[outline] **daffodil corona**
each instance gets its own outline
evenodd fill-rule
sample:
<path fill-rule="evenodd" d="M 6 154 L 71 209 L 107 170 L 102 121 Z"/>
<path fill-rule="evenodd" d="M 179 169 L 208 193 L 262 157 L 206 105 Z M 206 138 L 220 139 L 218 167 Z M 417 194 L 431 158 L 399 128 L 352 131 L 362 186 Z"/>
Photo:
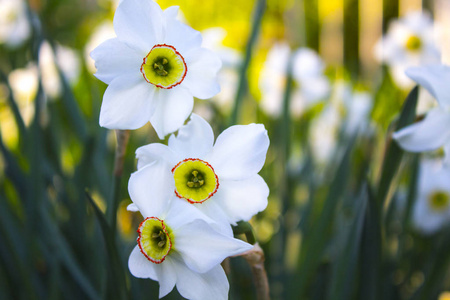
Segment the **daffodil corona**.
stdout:
<path fill-rule="evenodd" d="M 91 52 L 97 69 L 96 77 L 109 85 L 104 95 L 100 115 L 100 126 L 112 129 L 137 129 L 150 121 L 160 138 L 180 128 L 193 110 L 193 97 L 204 99 L 210 98 L 221 90 L 215 77 L 221 66 L 220 59 L 211 51 L 201 47 L 202 38 L 199 32 L 183 24 L 176 19 L 179 7 L 170 7 L 163 11 L 153 0 L 124 0 L 119 4 L 114 19 L 114 29 L 117 36 L 104 42 Z"/>

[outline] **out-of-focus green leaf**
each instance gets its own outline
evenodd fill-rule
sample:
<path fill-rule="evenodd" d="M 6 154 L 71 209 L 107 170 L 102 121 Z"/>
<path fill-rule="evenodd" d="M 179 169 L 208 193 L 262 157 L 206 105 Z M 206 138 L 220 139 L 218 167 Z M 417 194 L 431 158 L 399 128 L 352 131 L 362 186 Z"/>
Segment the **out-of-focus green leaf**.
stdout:
<path fill-rule="evenodd" d="M 351 294 L 357 282 L 356 268 L 359 255 L 360 245 L 364 224 L 364 220 L 367 203 L 367 190 L 364 184 L 360 193 L 351 203 L 352 209 L 352 219 L 346 237 L 342 236 L 344 246 L 341 253 L 335 258 L 335 262 L 333 267 L 332 277 L 330 281 L 331 285 L 328 291 L 328 299 L 333 300 L 350 299 Z"/>
<path fill-rule="evenodd" d="M 319 218 L 315 221 L 311 230 L 305 233 L 304 240 L 296 273 L 289 281 L 291 289 L 291 297 L 297 296 L 301 298 L 304 297 L 305 290 L 316 271 L 319 264 L 328 241 L 331 228 L 333 224 L 335 210 L 339 201 L 344 194 L 350 171 L 350 161 L 354 140 L 353 138 L 349 143 L 338 168 L 335 174 L 326 198 Z"/>
<path fill-rule="evenodd" d="M 253 53 L 253 49 L 255 44 L 260 30 L 262 18 L 264 14 L 266 7 L 266 0 L 258 0 L 255 7 L 253 19 L 251 32 L 245 48 L 245 54 L 244 59 L 240 68 L 239 75 L 239 81 L 237 90 L 233 109 L 230 121 L 230 125 L 236 124 L 238 120 L 240 111 L 242 104 L 243 98 L 247 89 L 247 72 Z"/>
<path fill-rule="evenodd" d="M 108 267 L 110 276 L 108 276 L 109 280 L 107 290 L 105 295 L 105 299 L 111 299 L 111 297 L 115 299 L 129 299 L 128 295 L 126 285 L 125 271 L 122 265 L 115 241 L 115 237 L 103 214 L 87 191 L 86 196 L 89 202 L 93 208 L 96 216 L 101 228 L 103 235 L 107 252 L 108 252 Z"/>
<path fill-rule="evenodd" d="M 380 178 L 377 191 L 376 198 L 378 205 L 382 206 L 385 202 L 391 187 L 392 181 L 397 173 L 404 152 L 398 145 L 396 142 L 392 141 L 392 137 L 388 135 L 388 139 Z M 397 123 L 395 127 L 395 131 L 400 129 L 410 124 L 414 121 L 416 108 L 418 99 L 418 86 L 416 86 L 410 93 L 407 98 L 404 105 Z"/>
<path fill-rule="evenodd" d="M 363 231 L 361 240 L 359 274 L 360 279 L 358 287 L 359 288 L 358 292 L 357 299 L 361 299 L 376 300 L 380 299 L 380 278 L 382 242 L 381 229 L 381 217 L 380 208 L 377 204 L 371 187 L 367 184 L 368 204 L 365 211 Z"/>

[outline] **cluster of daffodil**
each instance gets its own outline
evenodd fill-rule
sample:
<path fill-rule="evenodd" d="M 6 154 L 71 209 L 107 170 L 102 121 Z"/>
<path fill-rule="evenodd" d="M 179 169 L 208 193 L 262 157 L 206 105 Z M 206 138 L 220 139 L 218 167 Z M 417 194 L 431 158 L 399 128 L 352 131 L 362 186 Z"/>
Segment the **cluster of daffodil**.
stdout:
<path fill-rule="evenodd" d="M 191 299 L 227 299 L 229 286 L 225 273 L 220 264 L 226 257 L 240 254 L 251 249 L 252 245 L 234 238 L 231 226 L 242 220 L 247 221 L 255 214 L 265 209 L 269 190 L 264 180 L 257 174 L 264 164 L 269 141 L 264 125 L 256 124 L 232 126 L 219 135 L 215 143 L 212 128 L 204 119 L 192 113 L 193 97 L 204 99 L 212 97 L 220 91 L 216 76 L 222 62 L 213 52 L 201 47 L 202 39 L 201 34 L 177 20 L 178 7 L 170 7 L 163 11 L 153 0 L 124 0 L 119 4 L 114 17 L 114 29 L 117 36 L 104 42 L 91 53 L 97 69 L 96 76 L 107 84 L 100 113 L 100 125 L 112 129 L 136 129 L 150 121 L 160 138 L 178 130 L 178 134 L 171 134 L 167 145 L 156 143 L 137 148 L 137 171 L 131 175 L 129 182 L 129 193 L 133 203 L 129 207 L 129 211 L 140 211 L 144 218 L 138 229 L 137 244 L 129 257 L 129 270 L 135 277 L 156 279 L 160 285 L 160 297 L 167 295 L 175 285 L 182 296 Z M 183 125 L 189 116 L 189 123 Z"/>

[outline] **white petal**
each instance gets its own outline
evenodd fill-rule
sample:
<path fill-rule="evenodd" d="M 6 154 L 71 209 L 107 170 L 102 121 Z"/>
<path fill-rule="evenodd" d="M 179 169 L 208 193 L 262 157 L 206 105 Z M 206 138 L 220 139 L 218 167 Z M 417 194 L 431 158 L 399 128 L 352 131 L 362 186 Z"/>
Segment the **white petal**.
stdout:
<path fill-rule="evenodd" d="M 439 108 L 435 108 L 426 115 L 425 119 L 421 121 L 408 126 L 394 133 L 393 138 L 397 140 L 398 144 L 404 149 L 408 151 L 415 152 L 431 151 L 443 146 L 443 144 L 449 140 L 450 136 L 450 113 L 447 112 Z"/>
<path fill-rule="evenodd" d="M 173 19 L 177 19 L 179 8 L 179 6 L 171 6 L 169 7 L 163 11 L 164 16 L 166 20 L 166 22 L 169 21 L 169 22 L 173 20 Z"/>
<path fill-rule="evenodd" d="M 133 203 L 129 204 L 127 207 L 127 211 L 134 212 L 138 212 L 139 210 L 139 208 Z"/>
<path fill-rule="evenodd" d="M 218 56 L 210 50 L 203 48 L 199 48 L 190 52 L 185 57 L 188 70 L 183 83 L 196 98 L 203 99 L 208 99 L 220 92 L 220 87 L 217 78 L 217 74 L 220 69 L 222 64 Z"/>
<path fill-rule="evenodd" d="M 177 289 L 182 296 L 188 299 L 195 300 L 227 300 L 228 298 L 229 284 L 225 273 L 219 264 L 206 273 L 200 274 L 193 271 L 181 263 L 176 265 L 177 283 L 176 282 Z"/>
<path fill-rule="evenodd" d="M 220 204 L 216 201 L 215 196 L 209 200 L 197 205 L 196 203 L 192 205 L 199 210 L 204 214 L 213 220 L 214 220 L 214 223 L 209 223 L 214 230 L 226 236 L 233 237 L 233 233 L 232 228 L 230 224 L 235 225 L 235 224 L 224 211 Z"/>
<path fill-rule="evenodd" d="M 176 231 L 192 221 L 197 219 L 202 220 L 209 224 L 215 223 L 215 221 L 208 216 L 201 212 L 195 205 L 191 204 L 184 199 L 181 199 L 175 196 L 174 194 L 167 214 L 164 219 L 170 228 L 174 231 Z"/>
<path fill-rule="evenodd" d="M 209 152 L 211 151 L 214 141 L 214 135 L 211 126 L 202 118 L 196 114 L 192 114 L 188 123 L 179 129 L 177 136 L 173 135 L 170 136 L 168 144 L 170 148 L 173 152 L 182 154 L 184 158 L 201 158 Z"/>
<path fill-rule="evenodd" d="M 153 280 L 158 280 L 157 274 L 155 268 L 156 264 L 149 261 L 141 252 L 138 246 L 136 246 L 131 253 L 128 262 L 128 266 L 130 271 L 133 276 L 140 278 L 150 278 Z"/>
<path fill-rule="evenodd" d="M 136 150 L 137 166 L 138 170 L 147 165 L 153 162 L 158 160 L 162 160 L 166 162 L 170 165 L 174 166 L 182 159 L 177 159 L 177 155 L 167 146 L 163 144 L 157 143 L 154 143 L 140 147 Z"/>
<path fill-rule="evenodd" d="M 146 54 L 142 55 L 142 54 L 116 38 L 112 38 L 102 43 L 91 52 L 90 55 L 95 61 L 95 66 L 97 69 L 95 76 L 99 79 L 108 84 L 115 78 L 130 73 L 134 73 L 138 74 L 142 63 L 143 58 Z"/>
<path fill-rule="evenodd" d="M 226 236 L 217 232 L 203 220 L 196 220 L 181 227 L 174 233 L 176 237 L 175 246 L 182 257 L 187 266 L 194 271 L 202 273 L 207 271 L 219 264 L 227 257 L 245 252 L 251 249 L 252 245 L 231 237 Z"/>
<path fill-rule="evenodd" d="M 142 76 L 137 75 L 125 75 L 115 78 L 109 85 L 104 94 L 100 114 L 100 126 L 112 129 L 136 129 L 141 127 L 149 121 L 152 112 L 155 108 L 154 99 L 155 88 L 144 80 Z"/>
<path fill-rule="evenodd" d="M 262 124 L 250 124 L 248 125 L 238 125 L 232 126 L 222 132 L 217 139 L 212 151 L 207 160 L 214 168 L 220 179 L 226 179 L 237 180 L 247 178 L 259 172 L 264 164 L 269 143 L 267 132 Z"/>
<path fill-rule="evenodd" d="M 173 11 L 169 11 L 168 15 L 167 13 L 164 43 L 175 47 L 178 52 L 184 57 L 189 51 L 193 49 L 200 48 L 202 41 L 201 33 L 197 31 L 188 26 L 173 18 Z"/>
<path fill-rule="evenodd" d="M 168 134 L 177 130 L 182 126 L 189 115 L 192 111 L 193 107 L 193 97 L 187 89 L 186 89 L 179 86 L 169 90 L 158 89 L 157 94 L 158 94 L 157 105 L 154 114 L 151 116 L 150 121 L 160 139 L 162 139 Z"/>
<path fill-rule="evenodd" d="M 416 67 L 412 67 L 407 69 L 405 73 L 412 79 L 425 88 L 433 95 L 442 107 L 450 107 L 450 87 L 448 83 L 450 82 L 450 67 L 443 65 L 428 65 L 430 66 Z"/>
<path fill-rule="evenodd" d="M 173 259 L 173 253 L 170 253 L 162 263 L 158 265 L 158 268 L 156 268 L 156 273 L 158 277 L 160 287 L 159 294 L 159 299 L 165 296 L 172 291 L 176 283 L 177 279 L 177 264 L 179 264 L 178 260 Z"/>
<path fill-rule="evenodd" d="M 223 211 L 223 209 L 212 199 L 200 204 L 192 204 L 183 199 L 173 196 L 169 210 L 165 219 L 172 230 L 176 230 L 196 219 L 201 219 L 207 223 L 216 231 L 226 236 L 233 237 L 233 234 L 228 217 Z"/>
<path fill-rule="evenodd" d="M 220 186 L 212 201 L 217 201 L 228 216 L 231 222 L 236 222 L 241 220 L 248 221 L 257 213 L 264 210 L 267 206 L 268 201 L 269 189 L 263 178 L 257 174 L 247 179 L 235 181 L 227 180 L 220 181 Z"/>
<path fill-rule="evenodd" d="M 174 184 L 172 175 L 168 166 L 162 161 L 156 161 L 131 174 L 128 186 L 129 195 L 144 217 L 150 217 L 154 216 L 159 217 L 166 212 L 170 203 L 171 196 L 174 192 Z"/>
<path fill-rule="evenodd" d="M 325 66 L 322 60 L 316 52 L 310 49 L 306 48 L 301 48 L 294 52 L 293 63 L 293 76 L 296 80 L 300 81 L 314 77 L 320 76 Z"/>
<path fill-rule="evenodd" d="M 163 13 L 160 7 L 154 1 L 132 0 L 127 0 L 120 3 L 116 11 L 113 22 L 115 31 L 119 39 L 130 45 L 133 45 L 146 54 L 150 51 L 152 47 L 162 41 L 162 35 Z"/>

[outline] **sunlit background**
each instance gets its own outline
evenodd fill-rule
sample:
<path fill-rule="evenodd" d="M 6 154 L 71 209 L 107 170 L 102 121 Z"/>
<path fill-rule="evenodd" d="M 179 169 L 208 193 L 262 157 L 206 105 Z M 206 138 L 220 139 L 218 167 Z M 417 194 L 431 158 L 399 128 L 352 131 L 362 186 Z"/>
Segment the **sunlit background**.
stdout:
<path fill-rule="evenodd" d="M 223 64 L 219 77 L 222 91 L 211 100 L 196 100 L 194 111 L 210 122 L 216 135 L 232 124 L 264 123 L 272 141 L 262 173 L 271 190 L 268 207 L 251 220 L 258 241 L 265 252 L 272 299 L 449 299 L 450 279 L 448 269 L 450 240 L 446 217 L 431 229 L 425 224 L 430 216 L 415 217 L 414 209 L 419 166 L 426 157 L 405 153 L 399 169 L 391 169 L 392 180 L 376 209 L 372 209 L 371 194 L 379 195 L 385 150 L 405 99 L 416 84 L 402 73 L 409 66 L 446 61 L 449 8 L 445 1 L 417 0 L 261 0 L 253 1 L 182 0 L 178 1 L 157 1 L 163 9 L 173 5 L 180 5 L 180 19 L 203 34 L 203 46 L 212 49 L 221 57 Z M 115 132 L 99 127 L 98 120 L 102 97 L 107 85 L 94 77 L 95 67 L 89 53 L 103 41 L 115 36 L 112 21 L 118 1 L 98 0 L 0 0 L 0 299 L 158 299 L 157 282 L 133 278 L 129 273 L 126 262 L 136 239 L 136 229 L 143 217 L 125 209 L 130 202 L 127 187 L 129 175 L 136 170 L 134 152 L 139 146 L 159 141 L 150 124 L 131 132 L 120 187 L 120 203 L 117 213 L 117 248 L 120 270 L 113 269 L 111 248 L 85 195 L 86 188 L 101 211 L 107 213 L 112 190 Z M 240 257 L 229 259 L 230 299 L 256 299 L 250 269 Z M 420 89 L 417 113 L 419 118 L 436 103 L 430 95 Z M 117 280 L 125 283 L 119 296 L 109 289 Z M 426 155 L 427 160 L 440 160 L 441 150 Z M 165 299 L 180 299 L 175 290 Z"/>

